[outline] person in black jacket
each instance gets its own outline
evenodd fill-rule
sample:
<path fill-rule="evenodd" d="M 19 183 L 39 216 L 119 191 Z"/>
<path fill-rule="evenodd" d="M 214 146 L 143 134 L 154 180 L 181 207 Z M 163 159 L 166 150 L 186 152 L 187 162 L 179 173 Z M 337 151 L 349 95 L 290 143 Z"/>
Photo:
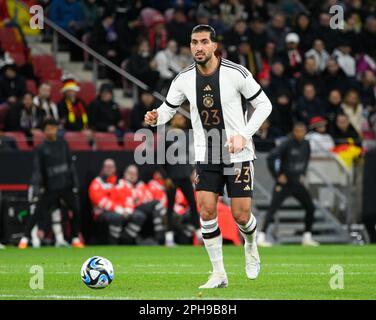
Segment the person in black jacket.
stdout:
<path fill-rule="evenodd" d="M 115 133 L 121 129 L 124 125 L 121 117 L 118 104 L 114 101 L 113 96 L 113 88 L 111 84 L 103 83 L 100 88 L 98 96 L 88 107 L 89 122 L 93 130 L 100 132 L 106 132 Z"/>
<path fill-rule="evenodd" d="M 2 74 L 0 77 L 0 103 L 6 102 L 9 104 L 16 104 L 18 99 L 21 99 L 26 92 L 26 83 L 24 77 L 18 74 L 17 64 L 11 63 L 4 66 L 2 70 Z"/>
<path fill-rule="evenodd" d="M 62 139 L 57 137 L 58 125 L 56 120 L 47 120 L 44 124 L 45 141 L 36 149 L 33 165 L 31 184 L 29 191 L 30 202 L 35 205 L 35 211 L 31 216 L 26 226 L 24 235 L 19 244 L 19 248 L 23 249 L 27 248 L 33 227 L 37 224 L 39 229 L 38 236 L 43 239 L 51 225 L 51 217 L 50 210 L 61 206 L 62 200 L 68 209 L 73 212 L 72 231 L 72 246 L 80 248 L 84 247 L 78 236 L 80 229 L 80 210 L 78 194 L 79 190 L 79 184 L 77 174 L 67 142 Z"/>
<path fill-rule="evenodd" d="M 306 211 L 305 222 L 305 231 L 303 237 L 302 244 L 305 245 L 315 246 L 319 244 L 312 239 L 311 231 L 314 218 L 314 214 L 315 208 L 311 196 L 303 183 L 309 162 L 311 150 L 309 142 L 305 140 L 306 128 L 305 124 L 300 122 L 293 125 L 292 137 L 285 141 L 279 146 L 271 151 L 267 159 L 268 167 L 271 173 L 276 180 L 276 184 L 274 188 L 271 204 L 267 212 L 265 220 L 258 238 L 258 244 L 261 246 L 270 246 L 271 244 L 265 240 L 265 234 L 268 226 L 276 212 L 282 204 L 285 199 L 291 195 L 295 197 L 302 205 Z"/>
<path fill-rule="evenodd" d="M 190 226 L 188 228 L 192 234 L 195 230 L 199 238 L 200 234 L 199 214 L 197 210 L 197 206 L 194 194 L 193 186 L 191 180 L 193 168 L 189 163 L 189 133 L 186 129 L 186 119 L 182 114 L 178 113 L 171 119 L 171 126 L 167 134 L 168 135 L 172 134 L 174 138 L 174 141 L 166 140 L 166 150 L 171 149 L 178 149 L 178 158 L 167 159 L 166 163 L 163 167 L 167 176 L 166 182 L 167 196 L 168 202 L 166 215 L 167 219 L 166 246 L 175 246 L 173 228 L 173 211 L 175 203 L 175 199 L 177 188 L 180 188 L 188 202 L 190 209 L 189 215 L 190 215 L 189 222 Z M 175 164 L 171 164 L 170 160 L 178 163 Z M 180 154 L 184 158 L 179 158 Z"/>

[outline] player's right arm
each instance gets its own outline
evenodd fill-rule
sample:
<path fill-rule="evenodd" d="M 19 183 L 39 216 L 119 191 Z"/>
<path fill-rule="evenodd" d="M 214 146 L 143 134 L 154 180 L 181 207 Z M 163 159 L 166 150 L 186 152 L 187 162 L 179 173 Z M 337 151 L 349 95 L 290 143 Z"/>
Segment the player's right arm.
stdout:
<path fill-rule="evenodd" d="M 186 99 L 185 93 L 181 90 L 182 86 L 182 77 L 177 76 L 172 82 L 168 92 L 166 100 L 162 103 L 160 107 L 146 113 L 144 120 L 147 125 L 154 126 L 166 124 L 175 114 L 180 106 Z"/>

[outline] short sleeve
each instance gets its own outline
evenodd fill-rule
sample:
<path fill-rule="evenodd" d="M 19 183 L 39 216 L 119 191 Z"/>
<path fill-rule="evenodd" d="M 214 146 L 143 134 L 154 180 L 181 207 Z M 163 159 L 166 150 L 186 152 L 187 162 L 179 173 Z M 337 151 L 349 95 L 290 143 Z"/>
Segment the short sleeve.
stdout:
<path fill-rule="evenodd" d="M 243 74 L 239 74 L 239 89 L 240 93 L 244 96 L 245 99 L 251 102 L 253 100 L 262 92 L 262 89 L 260 85 L 255 80 L 250 72 L 244 68 L 243 69 L 245 73 Z"/>

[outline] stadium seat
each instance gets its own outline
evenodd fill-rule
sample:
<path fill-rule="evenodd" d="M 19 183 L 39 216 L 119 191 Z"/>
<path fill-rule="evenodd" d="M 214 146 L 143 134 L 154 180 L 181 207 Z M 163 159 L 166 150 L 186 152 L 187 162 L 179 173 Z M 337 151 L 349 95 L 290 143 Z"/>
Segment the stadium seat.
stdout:
<path fill-rule="evenodd" d="M 89 104 L 95 99 L 96 95 L 96 88 L 93 82 L 82 82 L 78 83 L 80 90 L 78 94 L 81 99 L 83 99 L 86 104 Z"/>
<path fill-rule="evenodd" d="M 126 131 L 129 129 L 130 120 L 131 110 L 132 109 L 128 108 L 121 107 L 119 108 L 121 119 L 122 121 L 123 119 L 124 125 L 123 130 Z"/>
<path fill-rule="evenodd" d="M 29 80 L 26 80 L 26 83 L 27 91 L 33 93 L 35 96 L 37 93 L 37 87 L 35 81 L 31 79 L 27 79 Z"/>
<path fill-rule="evenodd" d="M 87 151 L 92 150 L 92 148 L 89 144 L 88 138 L 87 137 L 84 133 L 80 132 L 65 132 L 64 137 L 68 143 L 71 150 L 74 151 Z"/>
<path fill-rule="evenodd" d="M 141 136 L 137 136 L 136 134 L 127 132 L 124 136 L 124 146 L 125 150 L 130 151 L 134 151 L 140 144 L 144 143 L 144 139 L 142 140 L 141 140 Z M 141 141 L 135 141 L 135 139 L 137 139 Z"/>
<path fill-rule="evenodd" d="M 51 100 L 56 103 L 57 103 L 62 99 L 62 95 L 61 90 L 63 85 L 61 81 L 59 80 L 49 80 L 51 81 L 47 81 L 51 86 Z"/>
<path fill-rule="evenodd" d="M 33 143 L 34 147 L 35 147 L 39 145 L 44 141 L 45 137 L 45 136 L 42 131 L 37 131 L 33 132 Z"/>
<path fill-rule="evenodd" d="M 96 149 L 99 151 L 118 151 L 123 150 L 122 146 L 119 145 L 117 138 L 114 133 L 100 133 L 96 132 L 94 138 L 95 136 Z"/>
<path fill-rule="evenodd" d="M 26 62 L 26 58 L 24 53 L 20 52 L 11 52 L 10 54 L 15 63 L 19 66 L 24 65 Z"/>
<path fill-rule="evenodd" d="M 3 43 L 12 43 L 17 42 L 19 41 L 17 37 L 15 32 L 17 31 L 16 29 L 9 27 L 3 27 L 5 28 L 0 28 L 0 42 Z"/>
<path fill-rule="evenodd" d="M 5 121 L 6 115 L 9 109 L 9 108 L 10 107 L 5 104 L 1 105 L 0 106 L 0 130 L 3 130 L 5 127 Z"/>
<path fill-rule="evenodd" d="M 13 137 L 16 141 L 18 149 L 22 151 L 30 151 L 32 150 L 32 146 L 30 146 L 27 142 L 25 134 L 22 132 L 6 132 L 5 135 L 11 137 Z"/>

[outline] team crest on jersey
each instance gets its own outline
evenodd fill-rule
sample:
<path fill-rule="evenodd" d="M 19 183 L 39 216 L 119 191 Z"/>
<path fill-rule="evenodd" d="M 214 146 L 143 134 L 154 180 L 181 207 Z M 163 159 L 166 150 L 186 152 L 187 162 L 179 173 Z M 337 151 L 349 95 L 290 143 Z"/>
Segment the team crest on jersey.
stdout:
<path fill-rule="evenodd" d="M 210 108 L 214 105 L 214 102 L 213 95 L 209 94 L 207 94 L 203 96 L 203 103 L 205 107 Z"/>

